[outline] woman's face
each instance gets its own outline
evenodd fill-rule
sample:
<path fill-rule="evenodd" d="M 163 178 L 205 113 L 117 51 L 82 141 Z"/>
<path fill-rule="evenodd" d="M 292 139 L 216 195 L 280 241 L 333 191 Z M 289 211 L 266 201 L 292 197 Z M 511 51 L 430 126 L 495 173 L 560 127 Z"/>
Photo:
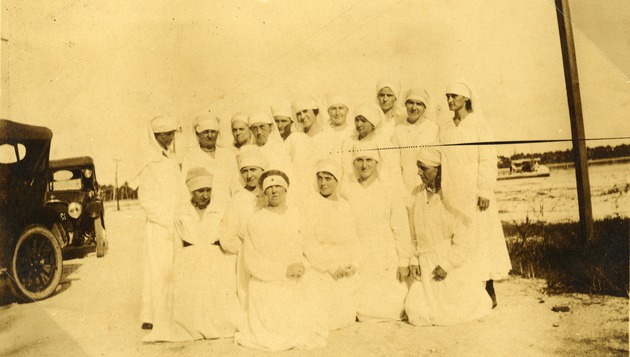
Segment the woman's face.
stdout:
<path fill-rule="evenodd" d="M 359 134 L 359 138 L 363 138 L 365 137 L 372 132 L 375 128 L 373 124 L 368 121 L 365 117 L 361 116 L 357 116 L 355 119 L 355 128 L 358 134 Z"/>
<path fill-rule="evenodd" d="M 418 161 L 417 164 L 418 170 L 418 174 L 425 185 L 428 184 L 433 184 L 436 179 L 438 172 L 438 167 L 435 167 L 427 166 Z"/>
<path fill-rule="evenodd" d="M 311 109 L 304 109 L 304 110 L 296 112 L 296 118 L 299 124 L 300 123 L 303 127 L 303 128 L 308 129 L 314 124 L 316 120 L 316 116 L 313 110 Z"/>
<path fill-rule="evenodd" d="M 268 200 L 270 206 L 276 207 L 284 203 L 286 198 L 286 189 L 283 187 L 278 185 L 274 185 L 267 188 L 264 192 Z"/>
<path fill-rule="evenodd" d="M 405 102 L 405 106 L 407 111 L 408 119 L 409 122 L 414 123 L 423 116 L 424 112 L 426 108 L 425 104 L 421 100 L 410 99 Z"/>
<path fill-rule="evenodd" d="M 198 189 L 192 192 L 192 199 L 198 207 L 204 207 L 208 205 L 210 203 L 211 199 L 211 188 L 207 187 L 206 187 Z"/>
<path fill-rule="evenodd" d="M 466 103 L 469 99 L 461 95 L 456 94 L 452 94 L 448 93 L 450 94 L 446 94 L 447 101 L 449 108 L 449 110 L 454 111 L 458 111 L 465 107 Z"/>
<path fill-rule="evenodd" d="M 232 134 L 236 143 L 243 145 L 248 142 L 251 136 L 251 132 L 244 121 L 235 121 L 232 125 Z"/>
<path fill-rule="evenodd" d="M 346 117 L 348 113 L 348 109 L 345 105 L 341 104 L 333 104 L 335 105 L 331 105 L 328 109 L 328 113 L 332 124 L 336 126 L 338 126 L 343 125 L 346 121 Z"/>
<path fill-rule="evenodd" d="M 377 167 L 378 162 L 372 158 L 364 157 L 357 157 L 353 163 L 355 168 L 359 174 L 362 179 L 367 179 L 374 175 Z"/>
<path fill-rule="evenodd" d="M 333 175 L 327 172 L 317 172 L 317 182 L 320 194 L 325 197 L 327 197 L 335 193 L 337 189 L 338 182 Z"/>
<path fill-rule="evenodd" d="M 396 101 L 396 98 L 394 93 L 389 87 L 385 87 L 378 91 L 377 98 L 378 102 L 381 108 L 384 113 L 387 112 L 393 108 Z"/>
<path fill-rule="evenodd" d="M 256 166 L 248 166 L 242 168 L 240 172 L 241 176 L 245 183 L 245 187 L 250 190 L 254 190 L 258 186 L 258 182 L 260 177 L 264 170 Z"/>

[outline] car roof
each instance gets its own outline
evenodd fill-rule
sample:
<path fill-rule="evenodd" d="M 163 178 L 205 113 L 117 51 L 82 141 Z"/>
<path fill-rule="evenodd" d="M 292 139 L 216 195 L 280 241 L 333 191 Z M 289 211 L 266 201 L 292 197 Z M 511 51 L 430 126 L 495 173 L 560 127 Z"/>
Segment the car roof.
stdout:
<path fill-rule="evenodd" d="M 87 155 L 82 157 L 77 157 L 55 160 L 50 160 L 49 165 L 49 170 L 65 169 L 88 166 L 92 167 L 94 166 L 93 159 Z"/>
<path fill-rule="evenodd" d="M 45 140 L 50 141 L 52 138 L 52 131 L 48 128 L 23 124 L 4 119 L 0 119 L 0 144 L 4 144 L 15 141 L 28 140 Z"/>

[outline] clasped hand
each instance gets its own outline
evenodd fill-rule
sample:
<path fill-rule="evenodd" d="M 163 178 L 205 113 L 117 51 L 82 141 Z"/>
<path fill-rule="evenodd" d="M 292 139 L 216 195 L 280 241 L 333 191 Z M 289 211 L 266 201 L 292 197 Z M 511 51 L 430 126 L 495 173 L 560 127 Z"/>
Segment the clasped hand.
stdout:
<path fill-rule="evenodd" d="M 287 278 L 294 280 L 297 280 L 302 277 L 305 272 L 305 267 L 303 263 L 294 263 L 290 265 L 287 268 L 286 274 Z"/>
<path fill-rule="evenodd" d="M 337 280 L 344 277 L 349 277 L 353 276 L 356 272 L 356 269 L 354 265 L 350 264 L 348 264 L 348 265 L 340 267 L 333 273 L 331 275 L 335 281 L 336 280 Z"/>

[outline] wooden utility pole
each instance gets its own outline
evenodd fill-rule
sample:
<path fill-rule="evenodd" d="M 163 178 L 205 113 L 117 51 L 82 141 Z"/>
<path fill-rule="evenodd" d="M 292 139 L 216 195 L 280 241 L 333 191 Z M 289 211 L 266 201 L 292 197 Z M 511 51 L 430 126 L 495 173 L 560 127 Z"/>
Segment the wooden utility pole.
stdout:
<path fill-rule="evenodd" d="M 115 163 L 116 161 L 115 178 L 115 183 L 114 194 L 116 199 L 117 211 L 120 211 L 119 199 L 118 190 L 118 164 L 120 160 L 121 159 L 114 159 Z"/>
<path fill-rule="evenodd" d="M 555 0 L 564 70 L 571 127 L 573 148 L 579 208 L 580 242 L 584 248 L 593 237 L 593 225 L 591 199 L 590 187 L 587 162 L 587 153 L 580 93 L 577 64 L 568 0 Z"/>

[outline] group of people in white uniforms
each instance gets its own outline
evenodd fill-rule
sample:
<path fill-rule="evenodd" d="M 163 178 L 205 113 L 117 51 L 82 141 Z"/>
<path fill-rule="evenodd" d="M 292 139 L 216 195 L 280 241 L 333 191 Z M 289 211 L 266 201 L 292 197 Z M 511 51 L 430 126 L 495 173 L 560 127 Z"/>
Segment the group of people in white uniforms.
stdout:
<path fill-rule="evenodd" d="M 492 279 L 504 278 L 511 268 L 492 190 L 496 174 L 496 156 L 488 165 L 494 149 L 481 145 L 439 147 L 439 143 L 491 142 L 491 134 L 470 86 L 460 81 L 448 87 L 446 93 L 449 107 L 454 113 L 453 122 L 440 127 L 430 118 L 431 98 L 423 88 L 411 88 L 403 97 L 407 115 L 403 117 L 395 103 L 401 90 L 391 82 L 378 82 L 376 104 L 365 104 L 352 109 L 355 131 L 346 118 L 352 108 L 344 96 L 327 95 L 328 123 L 321 119 L 317 101 L 307 99 L 253 113 L 234 115 L 230 122 L 234 144 L 225 149 L 216 144 L 221 131 L 218 119 L 206 113 L 192 120 L 198 146 L 187 148 L 181 168 L 173 159 L 170 145 L 177 126 L 171 118 L 157 117 L 149 123 L 151 159 L 147 160 L 141 174 L 140 201 L 147 213 L 145 284 L 143 291 L 143 328 L 152 329 L 144 341 L 174 341 L 231 337 L 244 346 L 266 350 L 322 347 L 329 331 L 347 326 L 357 321 L 388 321 L 408 318 L 412 324 L 454 324 L 472 320 L 487 314 L 496 302 Z M 433 146 L 431 156 L 423 146 Z M 173 193 L 164 201 L 164 192 Z M 432 168 L 440 173 L 431 177 Z"/>

